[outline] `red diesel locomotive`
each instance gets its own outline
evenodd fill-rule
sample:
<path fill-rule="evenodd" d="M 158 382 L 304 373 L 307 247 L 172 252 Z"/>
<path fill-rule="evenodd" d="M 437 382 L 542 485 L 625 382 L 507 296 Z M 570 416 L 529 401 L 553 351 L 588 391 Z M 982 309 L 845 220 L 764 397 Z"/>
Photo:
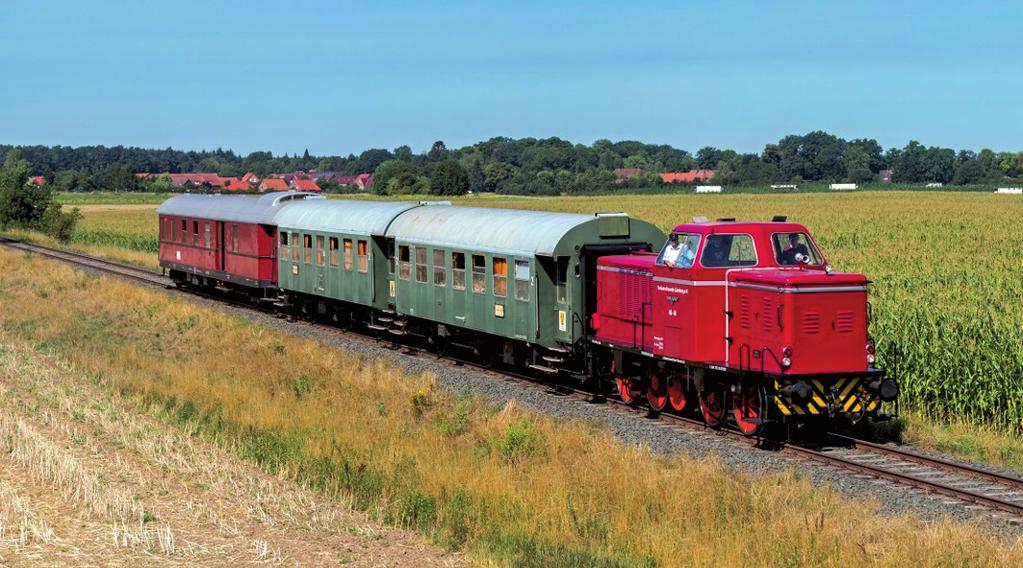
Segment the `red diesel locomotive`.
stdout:
<path fill-rule="evenodd" d="M 868 334 L 869 305 L 867 299 L 868 280 L 861 274 L 834 273 L 805 227 L 776 216 L 773 222 L 696 221 L 675 227 L 660 253 L 639 253 L 599 258 L 597 279 L 598 309 L 592 317 L 593 342 L 612 351 L 605 364 L 623 400 L 631 402 L 644 394 L 651 409 L 682 411 L 695 402 L 705 421 L 712 426 L 722 425 L 730 408 L 739 429 L 748 435 L 759 433 L 770 422 L 803 422 L 814 417 L 848 416 L 854 422 L 866 416 L 878 416 L 880 402 L 896 399 L 899 385 L 875 367 L 875 346 Z"/>

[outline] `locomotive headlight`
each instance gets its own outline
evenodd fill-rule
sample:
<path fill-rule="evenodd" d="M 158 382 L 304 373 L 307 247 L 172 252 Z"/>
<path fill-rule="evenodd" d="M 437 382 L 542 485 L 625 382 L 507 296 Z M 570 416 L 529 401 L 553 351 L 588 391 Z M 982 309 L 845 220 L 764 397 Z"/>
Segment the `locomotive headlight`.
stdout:
<path fill-rule="evenodd" d="M 871 365 L 876 362 L 876 350 L 874 342 L 872 340 L 868 340 L 865 346 L 866 355 L 866 359 L 867 363 Z"/>
<path fill-rule="evenodd" d="M 787 346 L 782 349 L 782 354 L 783 356 L 781 360 L 782 367 L 787 368 L 791 366 L 792 362 L 792 351 L 791 347 Z"/>

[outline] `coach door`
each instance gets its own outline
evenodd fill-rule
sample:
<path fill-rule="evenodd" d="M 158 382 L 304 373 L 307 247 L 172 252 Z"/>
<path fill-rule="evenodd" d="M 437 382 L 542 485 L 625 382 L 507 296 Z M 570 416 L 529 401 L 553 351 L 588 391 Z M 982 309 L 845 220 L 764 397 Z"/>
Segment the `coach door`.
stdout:
<path fill-rule="evenodd" d="M 325 237 L 318 234 L 315 238 L 315 272 L 316 274 L 314 288 L 315 293 L 323 295 L 325 291 L 325 282 L 326 260 L 327 254 L 325 241 Z"/>
<path fill-rule="evenodd" d="M 466 323 L 466 297 L 469 292 L 466 285 L 466 254 L 462 251 L 452 251 L 450 254 L 451 272 L 451 287 L 449 308 L 452 324 L 461 325 Z"/>

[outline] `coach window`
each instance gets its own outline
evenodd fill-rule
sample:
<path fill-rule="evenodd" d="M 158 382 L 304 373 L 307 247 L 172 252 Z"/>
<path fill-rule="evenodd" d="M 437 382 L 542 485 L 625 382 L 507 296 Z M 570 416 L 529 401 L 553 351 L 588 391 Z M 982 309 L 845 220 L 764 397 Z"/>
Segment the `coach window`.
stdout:
<path fill-rule="evenodd" d="M 567 303 L 567 282 L 569 257 L 558 257 L 557 260 L 555 280 L 556 294 L 556 302 L 563 304 Z"/>
<path fill-rule="evenodd" d="M 358 256 L 358 271 L 362 273 L 368 273 L 368 242 L 364 240 L 359 240 L 357 244 L 358 244 L 357 252 Z"/>
<path fill-rule="evenodd" d="M 434 249 L 433 255 L 434 285 L 442 287 L 446 285 L 446 273 L 445 260 L 446 256 L 445 251 L 438 249 Z"/>
<path fill-rule="evenodd" d="M 461 252 L 452 252 L 452 289 L 463 290 L 465 289 L 465 255 Z"/>
<path fill-rule="evenodd" d="M 495 296 L 506 297 L 507 295 L 507 270 L 508 272 L 507 261 L 505 258 L 497 257 L 493 257 L 493 292 Z"/>
<path fill-rule="evenodd" d="M 183 244 L 187 241 L 187 220 L 181 220 L 180 225 L 180 239 Z"/>
<path fill-rule="evenodd" d="M 338 238 L 334 237 L 330 237 L 329 240 L 330 258 L 329 262 L 331 267 L 338 267 L 339 265 Z"/>
<path fill-rule="evenodd" d="M 206 249 L 211 248 L 211 239 L 210 226 L 209 222 L 204 222 L 204 245 Z"/>
<path fill-rule="evenodd" d="M 292 233 L 290 238 L 292 253 L 292 261 L 296 263 L 300 261 L 300 257 L 299 237 L 298 233 Z"/>
<path fill-rule="evenodd" d="M 288 259 L 288 232 L 281 232 L 279 236 L 280 248 L 279 257 L 283 259 Z"/>
<path fill-rule="evenodd" d="M 403 280 L 408 280 L 410 271 L 410 253 L 408 245 L 399 245 L 399 278 Z"/>
<path fill-rule="evenodd" d="M 530 271 L 529 262 L 525 260 L 516 260 L 514 268 L 515 290 L 515 298 L 519 300 L 529 300 L 530 280 Z"/>
<path fill-rule="evenodd" d="M 198 221 L 193 221 L 193 245 L 198 245 L 199 241 L 199 225 Z"/>
<path fill-rule="evenodd" d="M 238 230 L 238 225 L 233 223 L 232 228 L 232 253 L 238 253 L 239 249 Z"/>
<path fill-rule="evenodd" d="M 304 263 L 308 264 L 312 264 L 313 260 L 312 241 L 312 236 L 307 234 L 303 234 L 304 261 Z"/>
<path fill-rule="evenodd" d="M 415 246 L 416 266 L 416 282 L 422 283 L 426 283 L 428 270 L 427 263 L 427 249 L 422 246 Z"/>
<path fill-rule="evenodd" d="M 344 239 L 343 243 L 344 255 L 344 270 L 352 270 L 353 264 L 353 244 L 351 239 Z"/>
<path fill-rule="evenodd" d="M 481 255 L 472 255 L 472 284 L 474 293 L 486 293 L 485 280 L 486 270 L 485 257 Z"/>
<path fill-rule="evenodd" d="M 325 262 L 324 236 L 316 236 L 316 264 L 319 266 L 323 266 Z"/>

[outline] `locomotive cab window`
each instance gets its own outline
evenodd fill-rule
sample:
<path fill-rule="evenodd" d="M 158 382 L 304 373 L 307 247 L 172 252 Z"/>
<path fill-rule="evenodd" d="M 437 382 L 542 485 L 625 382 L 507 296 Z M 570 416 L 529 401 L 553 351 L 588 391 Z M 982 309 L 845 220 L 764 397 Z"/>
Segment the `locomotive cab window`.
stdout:
<path fill-rule="evenodd" d="M 530 279 L 530 271 L 529 262 L 525 260 L 515 260 L 514 271 L 515 287 L 514 291 L 516 299 L 529 301 Z"/>
<path fill-rule="evenodd" d="M 312 241 L 312 236 L 307 234 L 303 234 L 304 263 L 308 264 L 312 264 L 313 260 Z"/>
<path fill-rule="evenodd" d="M 316 264 L 319 266 L 323 266 L 325 263 L 325 259 L 324 236 L 316 236 Z"/>
<path fill-rule="evenodd" d="M 335 268 L 339 266 L 339 260 L 338 241 L 337 237 L 330 237 L 329 242 L 330 258 L 329 260 L 330 266 Z"/>
<path fill-rule="evenodd" d="M 368 261 L 369 259 L 368 242 L 364 240 L 359 240 L 357 244 L 358 262 L 358 271 L 362 273 L 368 273 Z"/>
<path fill-rule="evenodd" d="M 352 239 L 343 239 L 344 259 L 344 269 L 348 271 L 352 270 L 353 264 L 353 244 Z"/>
<path fill-rule="evenodd" d="M 699 234 L 691 233 L 672 233 L 662 248 L 655 262 L 656 265 L 683 268 L 691 268 L 695 261 L 697 252 L 701 238 Z"/>
<path fill-rule="evenodd" d="M 442 287 L 446 285 L 446 272 L 445 261 L 446 255 L 444 250 L 434 249 L 433 255 L 434 285 Z"/>
<path fill-rule="evenodd" d="M 776 233 L 772 235 L 772 243 L 777 263 L 781 265 L 798 265 L 802 263 L 817 266 L 823 264 L 822 256 L 806 233 L 798 232 L 791 233 Z"/>
<path fill-rule="evenodd" d="M 458 290 L 465 290 L 465 255 L 461 252 L 452 252 L 451 256 L 452 262 L 452 288 Z"/>
<path fill-rule="evenodd" d="M 472 255 L 472 282 L 473 292 L 482 294 L 486 292 L 485 280 L 486 270 L 485 257 L 481 255 Z"/>
<path fill-rule="evenodd" d="M 701 257 L 701 263 L 704 267 L 713 268 L 725 268 L 755 266 L 757 262 L 756 253 L 752 237 L 747 234 L 717 234 L 708 236 Z"/>
<path fill-rule="evenodd" d="M 410 273 L 410 251 L 408 245 L 399 245 L 399 278 L 403 280 L 408 280 Z"/>
<path fill-rule="evenodd" d="M 495 257 L 493 259 L 493 292 L 495 296 L 506 297 L 507 295 L 507 270 L 508 272 L 507 261 L 505 258 Z"/>
<path fill-rule="evenodd" d="M 416 265 L 416 282 L 421 283 L 427 283 L 427 248 L 420 246 L 415 247 Z"/>

